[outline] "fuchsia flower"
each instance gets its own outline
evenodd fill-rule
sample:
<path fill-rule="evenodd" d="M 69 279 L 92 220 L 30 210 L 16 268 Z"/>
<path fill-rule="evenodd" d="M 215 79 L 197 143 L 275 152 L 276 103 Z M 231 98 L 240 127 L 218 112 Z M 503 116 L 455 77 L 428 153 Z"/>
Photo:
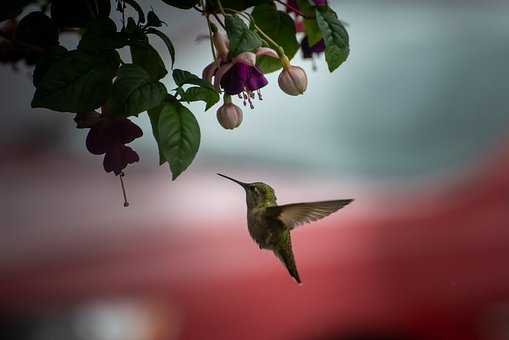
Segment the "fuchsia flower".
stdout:
<path fill-rule="evenodd" d="M 308 38 L 306 35 L 301 42 L 301 46 L 303 57 L 303 58 L 308 59 L 314 58 L 313 57 L 313 55 L 317 55 L 323 52 L 324 52 L 326 47 L 323 39 L 320 39 L 318 42 L 311 46 L 309 46 Z"/>
<path fill-rule="evenodd" d="M 304 60 L 305 59 L 312 59 L 314 55 L 317 55 L 325 51 L 326 46 L 323 39 L 322 39 L 313 45 L 309 46 L 308 36 L 305 36 L 301 42 L 301 47 Z M 301 11 L 296 0 L 287 0 L 287 13 L 296 13 L 296 20 L 295 24 L 297 32 L 305 32 L 304 22 L 297 17 L 301 14 L 294 10 Z M 313 0 L 314 5 L 318 7 L 328 5 L 327 0 Z M 314 63 L 312 68 L 315 68 Z"/>
<path fill-rule="evenodd" d="M 86 141 L 86 145 L 89 152 L 96 155 L 105 154 L 103 165 L 106 172 L 114 172 L 116 176 L 122 174 L 122 170 L 129 164 L 139 161 L 139 155 L 132 149 L 125 145 L 142 136 L 143 132 L 138 126 L 126 118 L 120 117 L 102 117 L 99 121 L 90 128 Z"/>
<path fill-rule="evenodd" d="M 214 35 L 214 44 L 218 52 L 217 60 L 205 67 L 202 74 L 202 78 L 211 82 L 214 77 L 213 85 L 218 91 L 222 88 L 227 95 L 238 95 L 244 98 L 244 106 L 248 100 L 251 108 L 254 108 L 251 100 L 254 96 L 254 92 L 256 91 L 260 100 L 262 99 L 260 89 L 268 84 L 268 82 L 263 73 L 256 65 L 256 58 L 260 56 L 267 56 L 279 59 L 278 54 L 272 49 L 263 47 L 259 48 L 254 52 L 244 52 L 231 59 L 228 57 L 229 43 L 224 34 L 217 31 Z"/>

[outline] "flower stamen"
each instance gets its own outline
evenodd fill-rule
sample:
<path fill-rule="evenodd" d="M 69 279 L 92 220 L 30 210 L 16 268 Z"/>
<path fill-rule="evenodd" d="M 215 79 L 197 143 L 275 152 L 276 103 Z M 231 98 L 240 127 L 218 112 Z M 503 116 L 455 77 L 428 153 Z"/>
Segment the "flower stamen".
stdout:
<path fill-rule="evenodd" d="M 123 177 L 125 176 L 124 172 L 121 172 L 119 175 L 121 185 L 124 201 L 123 206 L 125 207 L 129 207 L 129 203 L 127 199 L 125 186 L 124 184 Z"/>

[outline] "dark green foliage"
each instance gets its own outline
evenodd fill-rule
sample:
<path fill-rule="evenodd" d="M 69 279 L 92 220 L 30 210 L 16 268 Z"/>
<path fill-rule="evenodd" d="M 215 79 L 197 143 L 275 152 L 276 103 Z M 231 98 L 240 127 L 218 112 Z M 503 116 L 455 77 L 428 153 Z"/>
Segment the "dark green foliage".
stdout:
<path fill-rule="evenodd" d="M 182 9 L 189 9 L 198 4 L 199 2 L 199 0 L 161 0 L 165 3 L 172 6 Z"/>
<path fill-rule="evenodd" d="M 200 101 L 204 101 L 206 104 L 205 110 L 209 109 L 220 100 L 219 93 L 215 92 L 217 91 L 201 87 L 191 87 L 184 91 L 181 96 L 183 101 L 189 102 Z"/>
<path fill-rule="evenodd" d="M 180 103 L 176 101 L 168 101 L 158 108 L 158 112 L 150 112 L 152 124 L 157 123 L 157 131 L 153 132 L 155 137 L 158 142 L 160 152 L 164 158 L 163 159 L 169 163 L 172 174 L 172 179 L 175 180 L 192 162 L 199 148 L 200 140 L 200 129 L 197 121 L 193 114 L 184 106 Z"/>
<path fill-rule="evenodd" d="M 165 86 L 157 80 L 152 79 L 148 73 L 140 66 L 132 64 L 124 64 L 118 71 L 118 76 L 113 86 L 113 91 L 112 96 L 113 100 L 116 104 L 115 111 L 120 111 L 113 113 L 125 116 L 137 115 L 142 112 L 149 110 L 160 105 L 165 98 L 167 94 Z"/>
<path fill-rule="evenodd" d="M 33 83 L 36 88 L 38 86 L 42 78 L 52 65 L 54 63 L 59 59 L 66 56 L 68 50 L 61 46 L 56 46 L 47 50 L 45 55 L 39 60 L 34 70 L 33 75 Z"/>
<path fill-rule="evenodd" d="M 128 34 L 121 32 L 117 32 L 117 28 L 114 22 L 108 18 L 97 18 L 89 23 L 79 44 L 78 49 L 91 51 L 104 50 L 111 50 L 121 48 L 129 44 L 129 39 Z"/>
<path fill-rule="evenodd" d="M 164 24 L 163 23 L 155 13 L 155 12 L 151 10 L 151 11 L 148 12 L 147 17 L 147 21 L 146 26 L 149 27 L 160 27 Z"/>
<path fill-rule="evenodd" d="M 140 24 L 145 23 L 145 15 L 143 10 L 141 6 L 134 0 L 124 0 L 125 4 L 129 5 L 130 6 L 137 12 L 138 16 L 138 23 Z"/>
<path fill-rule="evenodd" d="M 289 15 L 282 11 L 277 11 L 275 4 L 263 4 L 254 8 L 252 15 L 256 23 L 259 27 L 282 47 L 287 57 L 290 59 L 295 55 L 299 47 L 296 37 L 295 24 L 293 20 Z M 269 73 L 280 69 L 282 66 L 281 62 L 277 59 L 265 56 L 258 59 L 257 62 L 264 73 Z"/>
<path fill-rule="evenodd" d="M 105 51 L 100 53 L 90 54 L 78 51 L 70 51 L 63 56 L 56 59 L 42 76 L 36 89 L 32 103 L 32 107 L 40 107 L 65 112 L 84 112 L 96 109 L 104 103 L 111 94 L 112 84 L 112 80 L 116 73 L 119 63 L 119 54 L 115 51 Z"/>
<path fill-rule="evenodd" d="M 350 51 L 349 48 L 349 38 L 348 33 L 340 20 L 338 20 L 336 13 L 326 6 L 324 6 L 316 9 L 316 19 L 326 45 L 325 56 L 330 72 L 332 72 L 340 66 L 348 57 Z"/>
<path fill-rule="evenodd" d="M 161 39 L 162 39 L 168 50 L 170 55 L 171 61 L 171 67 L 173 68 L 175 60 L 175 49 L 169 37 L 164 33 L 154 28 L 149 27 L 146 31 L 147 34 L 153 34 L 157 36 Z"/>
<path fill-rule="evenodd" d="M 178 87 L 179 85 L 178 92 L 180 95 L 182 100 L 187 102 L 202 101 L 206 103 L 206 110 L 207 110 L 219 101 L 219 94 L 212 85 L 212 84 L 187 71 L 176 69 L 173 72 L 173 77 L 175 82 Z M 191 87 L 185 91 L 181 87 L 185 85 L 198 85 L 194 87 Z"/>
<path fill-rule="evenodd" d="M 58 28 L 52 20 L 42 12 L 32 12 L 24 17 L 18 24 L 16 32 L 16 40 L 25 43 L 43 48 L 46 48 L 57 45 L 59 37 Z"/>
<path fill-rule="evenodd" d="M 245 22 L 237 16 L 227 16 L 225 20 L 226 29 L 230 42 L 230 56 L 234 57 L 243 52 L 252 51 L 261 46 L 262 42 L 256 33 L 249 29 Z"/>
<path fill-rule="evenodd" d="M 311 18 L 309 17 L 314 17 L 315 13 L 315 6 L 312 6 L 310 0 L 297 0 L 298 7 L 300 12 L 304 14 L 306 17 Z"/>
<path fill-rule="evenodd" d="M 106 17 L 110 16 L 111 6 L 110 0 L 52 0 L 51 5 L 51 17 L 56 23 L 58 27 L 85 27 L 92 20 L 98 17 Z"/>
<path fill-rule="evenodd" d="M 33 74 L 33 82 L 36 89 L 31 106 L 66 112 L 80 113 L 76 117 L 94 117 L 85 124 L 80 120 L 80 128 L 90 128 L 89 135 L 99 137 L 95 144 L 86 142 L 90 150 L 105 153 L 105 170 L 120 175 L 126 165 L 136 162 L 139 158 L 135 151 L 121 143 L 110 143 L 106 152 L 94 147 L 115 136 L 123 136 L 125 131 L 111 122 L 131 122 L 125 117 L 136 116 L 146 111 L 150 118 L 153 134 L 158 144 L 160 164 L 168 162 L 174 179 L 189 167 L 198 152 L 200 141 L 200 128 L 194 115 L 183 103 L 202 101 L 207 111 L 220 100 L 220 92 L 208 81 L 188 71 L 173 68 L 175 61 L 175 47 L 166 32 L 160 29 L 165 24 L 154 10 L 149 10 L 146 16 L 142 6 L 145 2 L 137 0 L 115 0 L 122 22 L 119 28 L 110 17 L 111 7 L 110 0 L 51 0 L 51 18 L 40 12 L 30 13 L 17 24 L 13 20 L 4 29 L 2 44 L 14 50 L 31 51 L 32 62 L 38 61 Z M 261 46 L 275 48 L 281 57 L 283 52 L 290 59 L 296 54 L 300 46 L 296 38 L 294 15 L 278 9 L 273 0 L 222 0 L 224 15 L 217 0 L 161 0 L 167 4 L 182 9 L 197 9 L 205 14 L 217 13 L 224 24 L 229 40 L 229 56 L 219 61 L 224 65 L 243 52 L 253 52 Z M 341 65 L 349 55 L 349 36 L 343 25 L 334 12 L 327 6 L 315 7 L 307 0 L 298 0 L 299 9 L 304 15 L 305 34 L 311 46 L 323 38 L 326 46 L 325 57 L 331 72 Z M 161 80 L 168 72 L 164 60 L 150 42 L 148 35 L 155 35 L 163 41 L 169 53 L 174 84 L 169 94 Z M 0 21 L 17 16 L 27 4 L 35 3 L 35 0 L 9 0 L 0 5 Z M 58 43 L 59 29 L 79 32 L 80 38 L 76 50 L 68 51 Z M 225 79 L 242 82 L 254 79 L 251 73 L 260 71 L 246 65 L 236 65 Z M 258 57 L 257 64 L 265 74 L 282 68 L 280 58 Z M 122 62 L 117 50 L 128 46 L 131 59 Z M 247 12 L 238 13 L 254 6 L 251 17 Z M 207 76 L 211 75 L 213 68 L 207 68 Z M 225 102 L 231 102 L 231 98 L 225 95 Z M 46 2 L 40 2 L 42 12 Z M 16 58 L 9 56 L 8 60 L 20 60 Z M 129 17 L 134 11 L 137 18 Z M 136 129 L 136 136 L 142 136 Z M 244 96 L 245 101 L 252 100 Z"/>
<path fill-rule="evenodd" d="M 150 75 L 154 79 L 160 79 L 164 77 L 167 73 L 167 71 L 163 61 L 158 52 L 149 44 L 148 40 L 145 36 L 144 39 L 133 42 L 130 47 L 133 63 L 138 65 L 144 68 Z"/>
<path fill-rule="evenodd" d="M 304 19 L 304 24 L 306 36 L 307 36 L 309 45 L 312 46 L 314 45 L 322 39 L 322 34 L 315 18 L 311 19 Z"/>
<path fill-rule="evenodd" d="M 186 84 L 192 84 L 197 85 L 201 87 L 207 88 L 215 91 L 214 87 L 207 81 L 202 79 L 195 75 L 187 71 L 178 69 L 175 69 L 172 75 L 177 86 L 182 86 Z"/>
<path fill-rule="evenodd" d="M 274 1 L 268 0 L 221 0 L 221 5 L 222 3 L 223 8 L 228 8 L 240 11 L 245 10 L 251 7 L 266 3 L 271 3 Z M 213 12 L 220 13 L 220 8 L 218 4 L 217 0 L 207 0 L 207 10 Z"/>

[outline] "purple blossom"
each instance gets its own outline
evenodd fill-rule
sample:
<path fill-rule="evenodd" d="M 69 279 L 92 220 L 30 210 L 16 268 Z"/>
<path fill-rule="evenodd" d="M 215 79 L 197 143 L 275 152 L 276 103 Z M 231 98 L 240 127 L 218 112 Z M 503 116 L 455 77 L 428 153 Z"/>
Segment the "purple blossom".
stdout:
<path fill-rule="evenodd" d="M 143 132 L 137 125 L 125 118 L 118 118 L 104 117 L 96 124 L 90 128 L 86 141 L 86 145 L 89 152 L 98 155 L 105 154 L 103 165 L 106 172 L 113 172 L 117 175 L 121 174 L 123 169 L 129 164 L 139 161 L 139 157 L 137 153 L 129 147 L 124 145 L 127 144 L 142 136 Z"/>
<path fill-rule="evenodd" d="M 312 58 L 314 53 L 315 54 L 319 54 L 323 52 L 324 52 L 326 47 L 323 39 L 320 40 L 312 46 L 309 46 L 309 43 L 307 35 L 301 42 L 302 54 L 303 52 L 303 58 L 308 59 Z"/>
<path fill-rule="evenodd" d="M 268 84 L 268 81 L 258 67 L 249 65 L 242 63 L 236 63 L 225 73 L 221 79 L 220 83 L 226 94 L 231 95 L 239 94 L 246 90 L 253 92 L 263 87 Z"/>
<path fill-rule="evenodd" d="M 253 107 L 251 99 L 254 98 L 254 91 L 257 91 L 260 99 L 261 97 L 260 89 L 268 84 L 268 81 L 256 64 L 257 57 L 262 56 L 266 56 L 274 58 L 279 58 L 278 54 L 272 49 L 264 47 L 256 49 L 255 53 L 251 52 L 244 52 L 231 59 L 227 58 L 228 50 L 223 51 L 217 61 L 211 63 L 205 67 L 202 73 L 202 78 L 210 82 L 214 77 L 213 85 L 219 92 L 222 88 L 227 95 L 238 95 L 244 98 L 244 106 L 248 101 L 252 109 Z M 215 42 L 215 45 L 230 47 L 223 39 L 219 39 L 222 36 L 216 34 L 220 42 Z"/>

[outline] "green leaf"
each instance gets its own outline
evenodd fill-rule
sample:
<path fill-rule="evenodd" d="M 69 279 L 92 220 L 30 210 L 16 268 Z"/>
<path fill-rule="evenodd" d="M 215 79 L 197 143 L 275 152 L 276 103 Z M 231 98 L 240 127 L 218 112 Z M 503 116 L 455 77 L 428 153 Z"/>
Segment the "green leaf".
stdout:
<path fill-rule="evenodd" d="M 50 68 L 53 63 L 62 58 L 66 56 L 68 52 L 67 49 L 59 45 L 48 49 L 44 56 L 39 59 L 34 69 L 33 76 L 33 84 L 36 88 L 42 79 L 42 78 Z"/>
<path fill-rule="evenodd" d="M 116 49 L 124 47 L 129 43 L 128 36 L 124 33 L 119 33 L 115 24 L 110 18 L 99 18 L 90 22 L 78 46 L 79 50 L 94 51 L 108 49 Z"/>
<path fill-rule="evenodd" d="M 220 97 L 218 92 L 209 89 L 201 87 L 191 87 L 181 94 L 182 99 L 187 102 L 204 101 L 206 104 L 205 112 L 206 111 L 219 101 Z"/>
<path fill-rule="evenodd" d="M 169 5 L 179 8 L 184 9 L 189 9 L 198 4 L 199 2 L 199 0 L 161 0 L 164 2 Z"/>
<path fill-rule="evenodd" d="M 308 39 L 308 42 L 309 46 L 312 46 L 319 42 L 322 38 L 322 34 L 319 27 L 318 26 L 316 19 L 304 19 L 304 26 L 306 35 Z"/>
<path fill-rule="evenodd" d="M 326 6 L 321 6 L 316 9 L 316 17 L 318 26 L 323 36 L 326 48 L 325 51 L 325 57 L 328 64 L 329 71 L 332 72 L 336 69 L 348 58 L 349 52 L 349 38 L 348 33 L 342 23 L 339 21 L 335 12 Z"/>
<path fill-rule="evenodd" d="M 296 37 L 295 23 L 287 13 L 277 10 L 275 4 L 263 4 L 254 8 L 252 15 L 257 25 L 283 48 L 288 58 L 292 59 L 300 47 Z M 279 59 L 264 56 L 257 59 L 257 63 L 264 73 L 269 73 L 280 69 L 282 65 Z"/>
<path fill-rule="evenodd" d="M 125 28 L 122 29 L 122 31 L 127 33 L 132 34 L 139 30 L 139 28 L 132 17 L 130 17 L 127 19 L 127 23 L 125 27 Z"/>
<path fill-rule="evenodd" d="M 225 19 L 226 30 L 230 41 L 230 57 L 234 57 L 243 52 L 250 51 L 254 50 L 262 45 L 262 41 L 255 32 L 251 31 L 241 18 L 237 16 L 227 16 Z"/>
<path fill-rule="evenodd" d="M 271 3 L 273 0 L 221 0 L 221 5 L 222 3 L 223 8 L 227 8 L 242 11 L 254 6 L 256 6 L 265 3 Z M 206 7 L 208 12 L 212 12 L 219 13 L 220 9 L 217 0 L 208 0 Z"/>
<path fill-rule="evenodd" d="M 198 85 L 198 86 L 209 89 L 215 92 L 217 92 L 216 91 L 212 84 L 206 80 L 202 79 L 195 75 L 187 71 L 179 69 L 175 69 L 172 74 L 175 82 L 177 86 L 182 86 L 186 84 Z"/>
<path fill-rule="evenodd" d="M 125 3 L 129 5 L 137 12 L 138 16 L 138 23 L 144 23 L 145 21 L 145 17 L 144 12 L 141 6 L 134 0 L 124 0 Z"/>
<path fill-rule="evenodd" d="M 86 27 L 88 23 L 98 17 L 109 17 L 111 10 L 111 4 L 110 0 L 75 0 L 71 1 L 67 0 L 51 0 L 50 13 L 51 11 L 51 17 L 59 28 L 78 28 Z"/>
<path fill-rule="evenodd" d="M 118 71 L 118 77 L 113 86 L 113 101 L 121 104 L 117 109 L 121 110 L 120 114 L 123 116 L 130 116 L 139 114 L 141 112 L 152 109 L 160 105 L 165 98 L 167 94 L 165 86 L 158 81 L 152 79 L 148 73 L 142 67 L 132 64 L 124 64 Z"/>
<path fill-rule="evenodd" d="M 315 6 L 312 6 L 309 0 L 297 0 L 298 10 L 302 13 L 307 17 L 313 17 L 315 14 Z"/>
<path fill-rule="evenodd" d="M 167 161 L 162 152 L 162 150 L 159 143 L 159 121 L 160 113 L 163 108 L 165 104 L 164 102 L 163 104 L 155 108 L 148 111 L 148 114 L 150 119 L 152 130 L 153 135 L 156 141 L 158 146 L 159 160 L 159 165 L 163 164 Z"/>
<path fill-rule="evenodd" d="M 147 16 L 147 20 L 146 27 L 160 27 L 162 26 L 164 22 L 159 19 L 159 18 L 153 10 L 152 10 L 148 12 Z"/>
<path fill-rule="evenodd" d="M 184 106 L 178 102 L 171 101 L 165 104 L 161 110 L 159 117 L 158 130 L 159 146 L 165 159 L 169 162 L 173 180 L 175 180 L 192 162 L 199 148 L 200 140 L 200 129 L 197 121 L 193 114 Z"/>
<path fill-rule="evenodd" d="M 148 40 L 144 35 L 144 40 L 140 40 L 130 45 L 130 47 L 133 63 L 138 65 L 142 67 L 150 74 L 152 78 L 158 80 L 164 77 L 167 73 L 167 71 L 163 61 L 158 52 L 149 44 Z"/>
<path fill-rule="evenodd" d="M 154 28 L 149 28 L 146 30 L 147 34 L 152 34 L 156 35 L 161 39 L 162 39 L 168 50 L 171 58 L 171 68 L 173 68 L 175 60 L 175 49 L 170 39 L 167 35 L 160 31 Z"/>
<path fill-rule="evenodd" d="M 72 51 L 55 61 L 44 74 L 38 85 L 32 101 L 32 107 L 40 107 L 65 112 L 83 112 L 95 109 L 105 103 L 106 99 L 110 96 L 112 88 L 112 80 L 115 75 L 120 61 L 120 57 L 116 51 L 103 51 L 99 53 L 89 54 L 78 51 Z"/>

